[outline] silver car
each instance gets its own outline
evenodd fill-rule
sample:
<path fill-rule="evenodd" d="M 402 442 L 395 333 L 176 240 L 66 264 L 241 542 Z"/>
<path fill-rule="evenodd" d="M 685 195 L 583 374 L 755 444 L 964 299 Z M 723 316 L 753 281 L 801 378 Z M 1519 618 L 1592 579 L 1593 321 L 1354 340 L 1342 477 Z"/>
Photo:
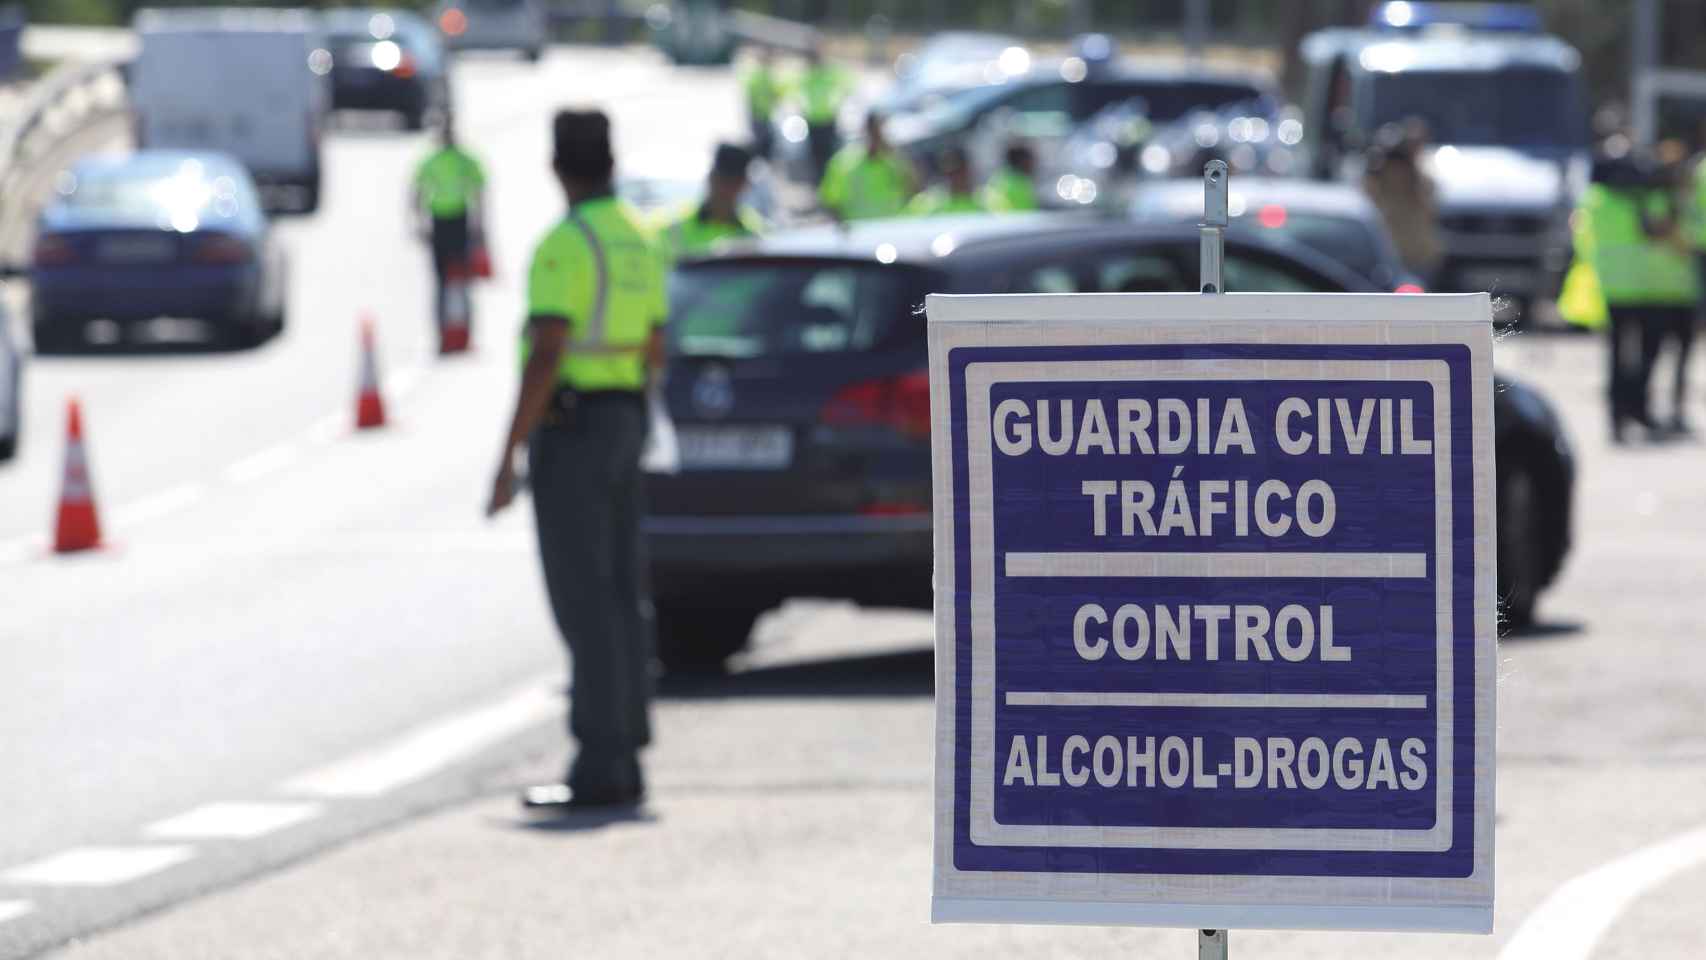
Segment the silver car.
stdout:
<path fill-rule="evenodd" d="M 541 59 L 548 40 L 548 27 L 545 4 L 540 0 L 441 0 L 434 10 L 434 20 L 448 48 L 453 51 L 472 50 L 519 50 L 530 62 Z"/>

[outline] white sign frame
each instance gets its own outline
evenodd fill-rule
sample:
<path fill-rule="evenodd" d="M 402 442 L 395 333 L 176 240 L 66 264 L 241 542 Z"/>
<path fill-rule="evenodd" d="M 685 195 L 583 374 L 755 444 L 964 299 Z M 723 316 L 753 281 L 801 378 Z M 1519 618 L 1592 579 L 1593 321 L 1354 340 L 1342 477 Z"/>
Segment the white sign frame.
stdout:
<path fill-rule="evenodd" d="M 1491 304 L 1488 295 L 1242 294 L 931 295 L 927 301 L 933 430 L 937 727 L 933 920 L 937 922 L 1013 922 L 1186 927 L 1491 932 L 1492 919 L 1496 704 L 1495 487 L 1492 430 Z M 955 498 L 948 356 L 957 347 L 1141 346 L 1158 344 L 1359 346 L 1455 344 L 1468 350 L 1474 531 L 1474 701 L 1473 870 L 1464 877 L 1402 877 L 1027 872 L 959 869 L 955 864 L 957 732 Z M 973 844 L 1024 844 L 1099 849 L 1135 844 L 1155 848 L 1306 849 L 1297 831 L 1234 827 L 1235 839 L 1219 828 L 1117 828 L 1046 826 L 1004 831 L 977 796 L 979 771 L 994 763 L 993 674 L 976 665 L 971 673 L 972 809 L 965 811 Z M 1438 387 L 1443 372 L 1425 361 L 1299 360 L 1277 365 L 1271 373 L 1289 379 L 1427 379 Z M 1375 850 L 1436 850 L 1451 845 L 1449 818 L 1427 838 L 1395 836 L 1408 831 L 1338 830 L 1313 841 L 1325 850 L 1356 842 Z M 1071 361 L 1058 375 L 1039 369 L 967 372 L 967 425 L 979 390 L 986 416 L 989 385 L 999 379 L 1085 379 L 1095 361 Z M 1250 379 L 1249 362 L 1161 361 L 1169 378 Z M 988 543 L 972 536 L 972 641 L 980 631 L 976 611 L 990 587 L 980 572 L 994 569 Z M 1409 364 L 1378 375 L 1328 369 L 1336 363 Z M 1441 628 L 1449 642 L 1452 604 L 1443 597 L 1449 574 L 1439 579 Z M 1090 379 L 1125 379 L 1133 364 L 1091 371 Z M 1450 642 L 1435 689 L 1451 687 Z M 1435 505 L 1449 530 L 1450 495 L 1442 493 Z M 1450 454 L 1436 453 L 1436 470 L 1446 470 Z M 1446 697 L 1439 699 L 1442 726 L 1449 722 Z M 1437 741 L 1449 751 L 1450 735 Z"/>

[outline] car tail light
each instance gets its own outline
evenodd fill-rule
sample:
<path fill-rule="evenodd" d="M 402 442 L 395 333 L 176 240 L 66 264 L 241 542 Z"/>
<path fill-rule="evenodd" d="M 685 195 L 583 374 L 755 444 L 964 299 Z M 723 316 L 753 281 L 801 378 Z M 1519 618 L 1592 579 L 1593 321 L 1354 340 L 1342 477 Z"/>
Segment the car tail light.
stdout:
<path fill-rule="evenodd" d="M 831 426 L 882 426 L 890 428 L 909 438 L 920 439 L 929 437 L 931 424 L 928 374 L 925 370 L 911 373 L 855 383 L 844 388 L 834 395 L 822 411 L 821 422 Z"/>
<path fill-rule="evenodd" d="M 415 61 L 413 58 L 405 54 L 400 59 L 396 66 L 390 71 L 396 76 L 402 78 L 410 78 L 415 76 L 417 69 Z"/>
<path fill-rule="evenodd" d="M 69 241 L 62 237 L 51 235 L 44 235 L 39 237 L 35 246 L 33 259 L 36 266 L 49 267 L 66 265 L 75 262 L 78 258 L 75 248 Z"/>
<path fill-rule="evenodd" d="M 467 27 L 467 16 L 458 8 L 452 7 L 444 11 L 439 18 L 439 27 L 444 34 L 453 37 L 462 35 Z"/>
<path fill-rule="evenodd" d="M 1393 292 L 1403 294 L 1417 294 L 1426 292 L 1424 288 L 1418 284 L 1410 282 L 1406 282 L 1397 286 Z"/>
<path fill-rule="evenodd" d="M 1267 204 L 1260 208 L 1257 215 L 1258 222 L 1265 228 L 1276 229 L 1283 228 L 1287 221 L 1288 215 L 1285 207 L 1278 204 Z"/>
<path fill-rule="evenodd" d="M 231 264 L 244 263 L 251 259 L 252 253 L 248 244 L 240 239 L 226 235 L 210 235 L 199 242 L 194 249 L 192 258 L 195 262 L 205 264 Z"/>

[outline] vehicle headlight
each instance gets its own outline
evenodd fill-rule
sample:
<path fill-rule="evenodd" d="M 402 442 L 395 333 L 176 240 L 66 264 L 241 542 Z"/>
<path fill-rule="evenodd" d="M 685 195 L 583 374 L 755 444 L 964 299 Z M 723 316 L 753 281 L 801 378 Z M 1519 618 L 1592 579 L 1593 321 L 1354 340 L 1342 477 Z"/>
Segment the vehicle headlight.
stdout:
<path fill-rule="evenodd" d="M 1170 169 L 1172 162 L 1172 155 L 1169 149 L 1159 144 L 1151 144 L 1144 147 L 1140 154 L 1140 164 L 1146 173 L 1157 176 L 1164 175 Z"/>
<path fill-rule="evenodd" d="M 781 124 L 781 131 L 784 138 L 791 143 L 802 143 L 807 139 L 809 132 L 809 127 L 803 116 L 796 114 L 785 117 Z"/>

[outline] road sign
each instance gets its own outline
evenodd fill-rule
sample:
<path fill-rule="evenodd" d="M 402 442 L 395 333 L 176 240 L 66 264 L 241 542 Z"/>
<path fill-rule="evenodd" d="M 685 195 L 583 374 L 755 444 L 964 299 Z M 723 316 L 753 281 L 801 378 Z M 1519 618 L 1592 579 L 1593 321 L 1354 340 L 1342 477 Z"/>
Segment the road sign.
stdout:
<path fill-rule="evenodd" d="M 1492 922 L 1495 653 L 1491 320 L 1487 296 L 1131 294 L 928 298 L 933 419 L 937 665 L 935 920 L 1131 924 L 1187 927 L 1490 931 Z"/>

